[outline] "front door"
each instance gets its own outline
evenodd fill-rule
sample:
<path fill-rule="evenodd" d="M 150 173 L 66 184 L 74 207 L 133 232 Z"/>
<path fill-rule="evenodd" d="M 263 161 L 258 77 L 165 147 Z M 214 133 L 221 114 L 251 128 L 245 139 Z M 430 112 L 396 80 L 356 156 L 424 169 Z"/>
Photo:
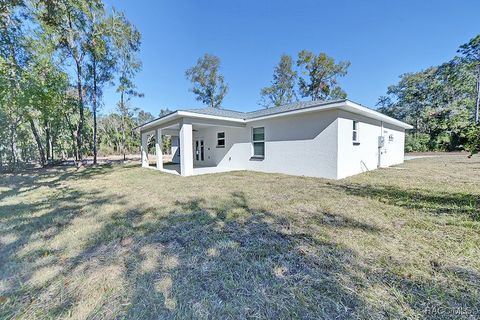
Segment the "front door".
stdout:
<path fill-rule="evenodd" d="M 198 161 L 204 161 L 204 140 L 202 139 L 198 139 L 196 140 L 195 141 L 195 160 Z"/>

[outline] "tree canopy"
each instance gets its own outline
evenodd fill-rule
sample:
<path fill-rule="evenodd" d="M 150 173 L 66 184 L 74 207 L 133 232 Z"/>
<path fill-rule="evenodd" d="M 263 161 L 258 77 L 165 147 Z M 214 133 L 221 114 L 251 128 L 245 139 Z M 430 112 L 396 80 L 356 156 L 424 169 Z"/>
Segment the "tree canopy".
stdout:
<path fill-rule="evenodd" d="M 386 96 L 380 97 L 378 101 L 379 111 L 398 119 L 408 122 L 414 126 L 414 130 L 407 135 L 406 146 L 406 151 L 451 150 L 468 150 L 475 153 L 478 148 L 476 141 L 478 134 L 476 103 L 478 96 L 478 53 L 476 47 L 479 39 L 478 35 L 467 44 L 461 46 L 459 50 L 462 56 L 454 57 L 449 61 L 438 66 L 434 66 L 420 71 L 401 75 L 398 83 L 388 87 Z"/>
<path fill-rule="evenodd" d="M 297 80 L 297 72 L 293 68 L 293 64 L 292 57 L 284 54 L 280 57 L 280 61 L 274 69 L 273 78 L 271 85 L 261 89 L 261 95 L 263 99 L 262 103 L 265 107 L 274 106 L 278 106 L 290 103 L 297 99 L 295 88 L 295 84 Z"/>
<path fill-rule="evenodd" d="M 317 55 L 310 51 L 306 50 L 301 50 L 298 55 L 297 65 L 301 68 L 299 83 L 299 88 L 300 92 L 303 97 L 308 97 L 312 100 L 322 100 L 341 99 L 346 97 L 346 94 L 338 84 L 338 78 L 346 75 L 351 62 L 345 61 L 336 62 L 333 58 L 324 53 L 321 53 Z"/>
<path fill-rule="evenodd" d="M 206 53 L 204 56 L 198 59 L 196 65 L 188 69 L 185 74 L 188 80 L 192 81 L 193 87 L 189 90 L 194 93 L 197 100 L 212 108 L 220 108 L 223 100 L 228 90 L 228 86 L 225 82 L 223 75 L 220 72 L 220 58 L 214 55 Z"/>
<path fill-rule="evenodd" d="M 115 10 L 107 12 L 101 0 L 76 1 L 72 0 L 41 0 L 26 1 L 10 0 L 1 2 L 0 31 L 0 132 L 0 168 L 7 164 L 11 168 L 34 159 L 43 165 L 57 158 L 73 157 L 79 160 L 86 154 L 97 156 L 97 113 L 102 104 L 102 95 L 104 87 L 118 81 L 128 95 L 133 95 L 133 78 L 140 65 L 136 58 L 139 47 L 140 35 L 123 14 Z M 129 121 L 135 121 L 133 112 L 128 112 Z M 128 79 L 128 86 L 123 79 Z M 125 129 L 129 136 L 130 131 Z"/>

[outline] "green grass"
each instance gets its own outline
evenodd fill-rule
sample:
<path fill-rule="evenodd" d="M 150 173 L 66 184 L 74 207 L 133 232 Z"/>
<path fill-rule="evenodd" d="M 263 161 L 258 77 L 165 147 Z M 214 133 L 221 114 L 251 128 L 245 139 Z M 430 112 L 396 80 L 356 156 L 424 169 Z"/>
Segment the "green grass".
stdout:
<path fill-rule="evenodd" d="M 472 319 L 480 316 L 480 161 L 462 156 L 444 156 L 411 161 L 394 168 L 378 170 L 339 181 L 248 172 L 236 172 L 185 178 L 140 168 L 136 165 L 101 166 L 81 169 L 61 168 L 25 172 L 0 176 L 0 318 L 89 318 L 100 319 L 123 318 L 214 318 L 225 319 L 248 318 L 382 319 L 399 318 Z"/>

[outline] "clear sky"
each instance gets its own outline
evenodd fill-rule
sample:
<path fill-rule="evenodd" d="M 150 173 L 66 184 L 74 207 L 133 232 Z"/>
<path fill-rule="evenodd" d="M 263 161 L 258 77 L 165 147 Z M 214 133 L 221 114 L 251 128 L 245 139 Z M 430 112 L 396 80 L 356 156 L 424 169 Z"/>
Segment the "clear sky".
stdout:
<path fill-rule="evenodd" d="M 221 57 L 222 71 L 229 86 L 229 91 L 223 103 L 224 108 L 246 111 L 259 109 L 259 90 L 271 82 L 273 68 L 282 53 L 290 54 L 296 59 L 297 53 L 303 49 L 319 52 L 324 52 L 338 60 L 349 60 L 351 64 L 347 76 L 341 79 L 340 83 L 350 99 L 373 108 L 379 96 L 385 93 L 388 85 L 396 83 L 400 74 L 415 71 L 447 61 L 455 55 L 458 47 L 480 32 L 480 0 L 389 0 L 365 1 L 355 0 L 325 1 L 303 0 L 292 1 L 270 0 L 161 0 L 107 0 L 107 4 L 125 12 L 128 19 L 138 28 L 142 35 L 141 59 L 144 67 L 136 79 L 139 90 L 145 94 L 144 98 L 134 100 L 132 104 L 157 116 L 161 108 L 177 109 L 203 106 L 189 90 L 190 84 L 185 78 L 185 70 L 195 64 L 197 58 L 208 52 Z M 105 94 L 105 112 L 114 109 L 118 98 L 113 89 L 108 89 Z"/>

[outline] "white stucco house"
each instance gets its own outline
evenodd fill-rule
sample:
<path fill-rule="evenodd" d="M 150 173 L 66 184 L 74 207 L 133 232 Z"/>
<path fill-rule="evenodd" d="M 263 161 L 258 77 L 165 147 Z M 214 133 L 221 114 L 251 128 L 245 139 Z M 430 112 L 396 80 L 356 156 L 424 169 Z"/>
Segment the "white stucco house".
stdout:
<path fill-rule="evenodd" d="M 300 102 L 278 107 L 249 112 L 210 108 L 179 110 L 139 126 L 142 139 L 142 166 L 148 167 L 147 140 L 154 134 L 156 138 L 156 168 L 163 171 L 187 176 L 206 173 L 243 170 L 339 179 L 378 168 L 402 163 L 404 159 L 404 148 L 405 130 L 413 128 L 409 125 L 349 100 Z M 164 165 L 162 161 L 162 135 L 172 136 L 172 164 Z"/>

